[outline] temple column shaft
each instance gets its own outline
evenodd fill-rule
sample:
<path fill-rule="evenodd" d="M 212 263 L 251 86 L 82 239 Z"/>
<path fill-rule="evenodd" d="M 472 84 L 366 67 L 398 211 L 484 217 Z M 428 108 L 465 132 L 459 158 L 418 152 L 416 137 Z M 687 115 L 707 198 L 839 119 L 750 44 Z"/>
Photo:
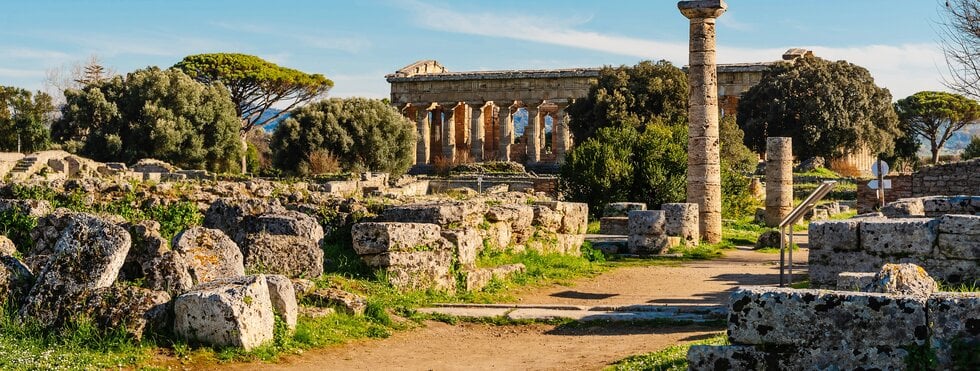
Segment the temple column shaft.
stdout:
<path fill-rule="evenodd" d="M 431 127 L 429 116 L 429 111 L 424 108 L 428 106 L 424 104 L 420 104 L 415 110 L 417 131 L 418 131 L 417 145 L 416 164 L 428 164 L 430 159 L 431 137 L 430 129 Z"/>
<path fill-rule="evenodd" d="M 513 112 L 510 106 L 505 106 L 501 105 L 499 108 L 499 115 L 498 113 L 500 132 L 500 141 L 498 158 L 502 161 L 511 161 L 510 153 L 514 138 L 513 116 Z"/>
<path fill-rule="evenodd" d="M 455 124 L 455 103 L 452 103 L 443 105 L 443 119 L 442 126 L 443 132 L 442 151 L 442 155 L 445 160 L 452 162 L 456 160 L 455 155 L 456 155 L 455 146 L 456 141 Z"/>
<path fill-rule="evenodd" d="M 565 110 L 567 106 L 565 105 L 560 105 L 553 126 L 553 135 L 555 138 L 554 150 L 556 157 L 556 163 L 560 164 L 564 162 L 565 156 L 570 144 L 568 125 L 568 116 Z"/>
<path fill-rule="evenodd" d="M 470 151 L 473 161 L 483 161 L 484 153 L 485 127 L 484 129 L 484 111 L 485 105 L 482 103 L 466 104 L 466 106 L 470 117 Z"/>
<path fill-rule="evenodd" d="M 535 106 L 529 106 L 526 108 L 528 115 L 528 125 L 525 130 L 525 134 L 529 134 L 526 148 L 529 162 L 534 163 L 540 162 L 541 157 L 542 129 L 539 108 Z"/>
<path fill-rule="evenodd" d="M 728 8 L 723 0 L 680 1 L 677 6 L 684 16 L 690 19 L 689 67 L 689 131 L 687 187 L 687 202 L 699 204 L 700 236 L 711 244 L 721 242 L 721 195 L 720 150 L 718 116 L 715 20 Z"/>

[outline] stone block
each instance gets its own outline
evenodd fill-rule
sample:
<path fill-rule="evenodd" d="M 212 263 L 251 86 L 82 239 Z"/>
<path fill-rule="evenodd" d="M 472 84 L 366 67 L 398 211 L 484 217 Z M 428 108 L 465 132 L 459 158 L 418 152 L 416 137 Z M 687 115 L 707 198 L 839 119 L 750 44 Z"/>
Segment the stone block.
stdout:
<path fill-rule="evenodd" d="M 751 286 L 737 288 L 730 297 L 728 332 L 731 343 L 738 345 L 788 345 L 820 349 L 836 346 L 841 346 L 850 349 L 860 349 L 878 346 L 900 347 L 925 344 L 928 338 L 928 329 L 926 318 L 926 300 L 922 298 L 887 294 L 816 290 L 800 290 Z"/>
<path fill-rule="evenodd" d="M 980 216 L 952 215 L 944 215 L 939 218 L 939 233 L 937 239 L 937 249 L 940 256 L 951 259 L 980 260 Z"/>
<path fill-rule="evenodd" d="M 290 330 L 295 330 L 298 318 L 298 312 L 297 295 L 294 287 L 294 283 L 287 277 L 282 275 L 266 275 L 265 277 L 270 299 L 274 313 L 280 316 Z"/>
<path fill-rule="evenodd" d="M 19 260 L 13 256 L 7 255 L 0 255 L 0 305 L 9 305 L 16 308 L 21 306 L 32 287 L 36 279 L 30 269 Z"/>
<path fill-rule="evenodd" d="M 426 223 L 436 224 L 446 229 L 460 229 L 466 227 L 475 227 L 483 221 L 489 207 L 483 202 L 471 202 L 456 201 L 456 202 L 420 204 L 413 204 L 386 208 L 379 217 L 379 220 L 389 222 Z"/>
<path fill-rule="evenodd" d="M 394 252 L 361 256 L 362 260 L 369 266 L 375 268 L 383 268 L 386 272 L 388 280 L 396 287 L 403 290 L 436 288 L 435 289 L 455 291 L 455 278 L 451 273 L 453 257 L 451 251 L 445 250 L 429 250 L 430 251 Z"/>
<path fill-rule="evenodd" d="M 819 221 L 810 223 L 808 228 L 809 250 L 817 250 L 854 251 L 860 249 L 859 240 L 859 230 L 862 219 L 847 219 L 849 220 L 831 221 Z"/>
<path fill-rule="evenodd" d="M 669 236 L 675 236 L 680 237 L 683 243 L 688 246 L 693 246 L 698 244 L 699 238 L 699 223 L 698 204 L 694 203 L 666 203 L 660 206 L 666 216 L 665 233 Z"/>
<path fill-rule="evenodd" d="M 922 266 L 931 276 L 940 281 L 950 284 L 972 283 L 980 280 L 980 265 L 976 261 L 970 260 L 931 258 L 917 259 L 913 262 Z"/>
<path fill-rule="evenodd" d="M 866 221 L 861 224 L 859 233 L 861 244 L 864 250 L 870 253 L 889 256 L 927 255 L 931 253 L 936 242 L 938 220 L 928 218 L 904 218 L 898 219 Z"/>
<path fill-rule="evenodd" d="M 925 212 L 923 202 L 921 198 L 904 198 L 886 204 L 881 210 L 882 214 L 889 218 L 921 217 L 926 215 Z"/>
<path fill-rule="evenodd" d="M 978 211 L 974 206 L 973 197 L 969 196 L 933 196 L 922 198 L 923 208 L 926 216 L 938 216 L 950 214 L 972 215 Z"/>
<path fill-rule="evenodd" d="M 485 239 L 490 247 L 500 249 L 504 249 L 512 244 L 512 231 L 510 225 L 504 222 L 497 222 L 495 223 L 490 223 L 478 229 L 478 231 L 483 239 Z"/>
<path fill-rule="evenodd" d="M 142 338 L 146 330 L 154 331 L 167 329 L 171 297 L 168 293 L 132 286 L 113 285 L 113 286 L 96 289 L 87 294 L 71 311 L 76 315 L 84 315 L 92 321 L 103 330 L 119 329 L 138 340 Z"/>
<path fill-rule="evenodd" d="M 562 219 L 560 229 L 556 232 L 566 234 L 585 234 L 587 229 L 588 221 L 588 204 L 584 203 L 568 202 L 558 202 L 555 209 L 562 214 Z"/>
<path fill-rule="evenodd" d="M 8 237 L 0 235 L 0 256 L 11 256 L 17 253 L 17 249 L 15 245 Z"/>
<path fill-rule="evenodd" d="M 169 292 L 171 296 L 175 296 L 190 290 L 194 285 L 194 280 L 189 271 L 188 265 L 183 256 L 174 251 L 169 251 L 155 258 L 150 261 L 143 264 L 142 268 L 147 288 L 155 290 Z"/>
<path fill-rule="evenodd" d="M 264 213 L 256 216 L 246 217 L 241 222 L 239 231 L 237 236 L 232 236 L 235 241 L 240 244 L 244 244 L 249 235 L 258 234 L 280 235 L 287 236 L 295 236 L 312 240 L 317 247 L 324 237 L 324 231 L 316 219 L 311 216 L 301 212 L 295 211 L 278 211 L 280 212 Z"/>
<path fill-rule="evenodd" d="M 874 277 L 872 283 L 866 287 L 864 291 L 914 296 L 926 298 L 938 289 L 938 284 L 928 274 L 923 268 L 911 263 L 905 263 L 903 264 L 885 264 L 881 269 Z"/>
<path fill-rule="evenodd" d="M 527 270 L 523 264 L 518 263 L 489 268 L 476 268 L 465 271 L 464 272 L 466 278 L 465 283 L 465 289 L 468 291 L 477 291 L 482 289 L 488 285 L 492 279 L 503 279 L 513 274 Z"/>
<path fill-rule="evenodd" d="M 741 345 L 713 346 L 698 345 L 690 347 L 687 357 L 690 370 L 835 370 L 839 369 L 850 370 L 870 369 L 891 370 L 902 369 L 906 367 L 905 359 L 909 353 L 903 349 L 887 346 L 852 349 L 847 347 L 781 349 L 769 349 L 762 347 Z"/>
<path fill-rule="evenodd" d="M 613 203 L 610 203 L 605 206 L 603 210 L 603 217 L 626 217 L 630 211 L 639 210 L 646 210 L 648 206 L 644 203 L 634 202 L 617 202 Z"/>
<path fill-rule="evenodd" d="M 657 255 L 666 253 L 670 246 L 670 242 L 668 236 L 664 235 L 629 235 L 627 241 L 627 249 L 631 254 L 650 255 Z"/>
<path fill-rule="evenodd" d="M 876 273 L 872 272 L 840 272 L 837 278 L 836 290 L 843 291 L 863 291 L 864 288 L 873 283 Z"/>
<path fill-rule="evenodd" d="M 460 264 L 465 267 L 475 266 L 477 257 L 484 247 L 482 238 L 476 229 L 456 230 L 458 231 L 446 230 L 442 231 L 441 235 L 453 246 Z"/>
<path fill-rule="evenodd" d="M 220 278 L 241 276 L 245 274 L 243 257 L 242 252 L 233 240 L 220 230 L 201 227 L 193 227 L 178 234 L 174 239 L 173 250 L 182 257 L 195 284 L 199 284 Z"/>
<path fill-rule="evenodd" d="M 878 255 L 873 255 L 863 251 L 836 251 L 826 249 L 810 250 L 808 257 L 808 272 L 812 287 L 817 288 L 835 288 L 837 277 L 841 272 L 851 271 L 864 272 L 877 272 L 886 263 L 886 259 Z"/>
<path fill-rule="evenodd" d="M 233 346 L 249 350 L 273 339 L 274 314 L 266 279 L 263 275 L 254 275 L 218 279 L 196 286 L 192 290 L 177 297 L 174 301 L 174 312 L 175 316 L 174 331 L 180 337 L 218 347 Z"/>
<path fill-rule="evenodd" d="M 640 235 L 651 236 L 664 235 L 666 228 L 666 219 L 665 212 L 661 210 L 648 210 L 646 211 L 631 211 L 629 214 L 629 219 L 628 223 L 629 235 Z"/>
<path fill-rule="evenodd" d="M 19 313 L 21 318 L 35 320 L 46 327 L 62 324 L 72 314 L 71 310 L 87 293 L 97 289 L 111 286 L 116 281 L 131 245 L 131 238 L 128 232 L 120 226 L 93 215 L 81 213 L 66 214 L 68 224 L 55 244 L 53 256 L 49 258 L 43 269 L 36 275 L 37 279 Z"/>
<path fill-rule="evenodd" d="M 281 274 L 289 277 L 316 278 L 323 274 L 324 253 L 319 243 L 305 237 L 290 235 L 263 233 L 247 235 L 244 246 L 244 266 L 252 272 L 259 272 L 269 274 Z"/>
<path fill-rule="evenodd" d="M 562 219 L 562 215 L 551 206 L 537 204 L 533 206 L 533 218 L 532 225 L 550 231 L 556 231 L 561 227 Z"/>
<path fill-rule="evenodd" d="M 600 219 L 600 229 L 599 234 L 608 235 L 628 235 L 628 217 L 620 217 L 604 217 Z"/>
<path fill-rule="evenodd" d="M 356 223 L 352 228 L 352 239 L 355 252 L 360 255 L 378 254 L 388 252 L 422 250 L 436 247 L 441 239 L 441 227 L 435 224 L 423 223 L 383 222 Z"/>
<path fill-rule="evenodd" d="M 305 301 L 319 307 L 330 307 L 343 313 L 350 315 L 364 315 L 367 305 L 367 300 L 359 295 L 335 288 L 323 288 L 318 289 L 306 296 Z"/>
<path fill-rule="evenodd" d="M 486 216 L 487 221 L 492 222 L 506 222 L 518 229 L 530 227 L 534 218 L 534 211 L 533 207 L 529 205 L 508 204 L 506 205 L 499 205 L 491 206 L 488 210 Z"/>
<path fill-rule="evenodd" d="M 944 292 L 933 294 L 928 300 L 930 336 L 931 346 L 936 351 L 939 369 L 950 369 L 958 361 L 954 357 L 970 356 L 970 352 L 953 352 L 954 345 L 971 345 L 977 350 L 980 345 L 980 293 L 953 293 Z M 973 357 L 979 356 L 974 352 Z M 974 357 L 974 362 L 978 361 Z"/>

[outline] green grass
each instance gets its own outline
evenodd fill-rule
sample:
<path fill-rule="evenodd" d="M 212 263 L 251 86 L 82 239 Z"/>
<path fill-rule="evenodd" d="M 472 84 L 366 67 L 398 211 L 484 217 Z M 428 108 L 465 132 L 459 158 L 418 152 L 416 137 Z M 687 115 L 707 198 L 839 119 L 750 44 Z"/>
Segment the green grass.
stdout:
<path fill-rule="evenodd" d="M 807 177 L 830 178 L 840 178 L 841 176 L 837 173 L 829 169 L 822 167 L 818 167 L 814 169 L 806 172 L 794 172 L 793 175 L 799 177 Z"/>
<path fill-rule="evenodd" d="M 939 287 L 939 291 L 948 292 L 960 292 L 971 293 L 980 292 L 980 282 L 965 283 L 957 284 L 948 284 L 940 282 Z"/>
<path fill-rule="evenodd" d="M 596 220 L 594 221 L 590 221 L 588 224 L 586 233 L 589 234 L 598 234 L 600 230 L 600 221 Z"/>
<path fill-rule="evenodd" d="M 723 243 L 728 243 L 734 246 L 754 246 L 758 240 L 759 236 L 763 233 L 772 229 L 753 222 L 753 217 L 746 217 L 738 220 L 723 220 L 722 231 Z"/>
<path fill-rule="evenodd" d="M 727 337 L 723 332 L 706 339 L 684 344 L 676 345 L 654 352 L 642 355 L 637 355 L 628 357 L 617 362 L 613 365 L 607 368 L 607 370 L 654 370 L 658 371 L 677 370 L 688 370 L 687 354 L 690 347 L 694 345 L 727 345 L 728 341 Z"/>

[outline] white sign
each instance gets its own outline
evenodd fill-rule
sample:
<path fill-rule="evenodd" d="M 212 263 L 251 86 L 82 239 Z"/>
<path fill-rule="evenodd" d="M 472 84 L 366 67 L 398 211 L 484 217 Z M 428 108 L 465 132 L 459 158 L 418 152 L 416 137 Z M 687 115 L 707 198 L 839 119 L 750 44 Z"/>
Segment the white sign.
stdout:
<path fill-rule="evenodd" d="M 888 174 L 890 170 L 889 165 L 884 161 L 877 161 L 872 164 L 871 171 L 875 177 L 882 176 L 882 177 Z M 880 168 L 878 167 L 880 163 Z"/>
<path fill-rule="evenodd" d="M 871 189 L 879 189 L 879 185 L 878 180 L 872 180 L 868 183 L 868 187 Z M 886 179 L 883 181 L 884 185 L 884 189 L 890 189 L 892 188 L 892 184 L 890 179 Z"/>

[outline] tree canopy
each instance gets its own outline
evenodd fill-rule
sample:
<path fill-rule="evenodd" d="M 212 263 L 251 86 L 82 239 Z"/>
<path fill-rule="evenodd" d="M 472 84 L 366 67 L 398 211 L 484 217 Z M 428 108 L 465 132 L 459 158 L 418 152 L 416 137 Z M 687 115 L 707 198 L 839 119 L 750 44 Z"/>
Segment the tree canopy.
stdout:
<path fill-rule="evenodd" d="M 899 135 L 898 120 L 891 103 L 892 97 L 888 90 L 877 86 L 869 72 L 865 68 L 843 61 L 832 62 L 818 58 L 802 58 L 795 61 L 776 64 L 763 74 L 761 81 L 742 95 L 738 107 L 738 125 L 744 130 L 746 145 L 760 153 L 765 150 L 766 138 L 770 136 L 793 137 L 793 153 L 800 158 L 821 157 L 829 159 L 838 158 L 863 146 L 875 153 L 891 153 L 894 147 L 894 140 Z"/>
<path fill-rule="evenodd" d="M 226 90 L 219 86 L 208 86 L 195 81 L 179 70 L 151 67 L 88 85 L 80 90 L 71 89 L 65 92 L 67 104 L 62 108 L 62 118 L 52 126 L 53 137 L 63 142 L 67 141 L 70 149 L 76 143 L 79 153 L 100 161 L 114 161 L 131 163 L 143 158 L 156 158 L 186 169 L 206 169 L 219 172 L 233 172 L 237 170 L 236 162 L 243 150 L 238 138 L 239 120 Z"/>
<path fill-rule="evenodd" d="M 24 89 L 13 87 L 0 86 L 0 151 L 23 151 L 32 152 L 46 149 L 50 143 L 50 134 L 48 128 L 50 121 L 50 114 L 55 110 L 50 95 L 40 92 L 34 94 Z"/>
<path fill-rule="evenodd" d="M 398 176 L 406 172 L 414 161 L 416 137 L 414 124 L 385 102 L 366 98 L 325 99 L 300 108 L 277 127 L 271 143 L 275 165 L 281 169 L 304 175 L 311 171 L 311 155 L 318 156 L 325 150 L 337 158 L 344 170 L 361 170 L 382 171 Z"/>
<path fill-rule="evenodd" d="M 920 136 L 929 142 L 932 156 L 932 163 L 938 163 L 940 151 L 953 134 L 967 125 L 977 123 L 980 118 L 980 104 L 973 100 L 961 95 L 944 92 L 922 91 L 900 100 L 895 104 L 895 108 L 905 129 L 915 136 Z"/>
<path fill-rule="evenodd" d="M 606 67 L 602 68 L 596 84 L 591 87 L 587 97 L 576 101 L 566 109 L 571 117 L 569 125 L 578 143 L 592 137 L 600 128 L 628 126 L 640 128 L 650 123 L 659 123 L 667 125 L 682 124 L 686 123 L 688 91 L 687 76 L 682 70 L 665 61 L 654 62 L 643 61 L 634 66 Z"/>

